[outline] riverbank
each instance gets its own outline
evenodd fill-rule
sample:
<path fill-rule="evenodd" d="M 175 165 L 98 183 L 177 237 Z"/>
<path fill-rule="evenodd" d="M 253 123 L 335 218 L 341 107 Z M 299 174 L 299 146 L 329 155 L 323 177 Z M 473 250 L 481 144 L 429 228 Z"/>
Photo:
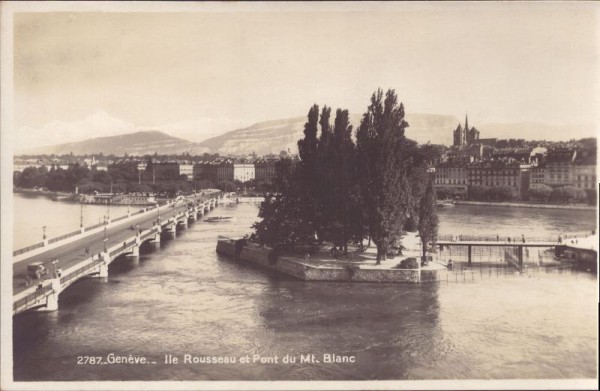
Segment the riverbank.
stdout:
<path fill-rule="evenodd" d="M 33 189 L 19 188 L 13 188 L 13 193 L 25 194 L 30 195 L 43 196 L 48 197 L 54 200 L 70 200 L 75 201 L 79 200 L 78 195 L 73 193 L 52 191 L 46 190 Z"/>
<path fill-rule="evenodd" d="M 468 201 L 458 200 L 454 202 L 457 205 L 465 205 L 488 206 L 500 206 L 504 207 L 527 208 L 557 209 L 584 210 L 596 210 L 596 206 L 586 205 L 572 205 L 550 204 L 527 203 L 505 202 L 492 202 L 472 201 Z"/>

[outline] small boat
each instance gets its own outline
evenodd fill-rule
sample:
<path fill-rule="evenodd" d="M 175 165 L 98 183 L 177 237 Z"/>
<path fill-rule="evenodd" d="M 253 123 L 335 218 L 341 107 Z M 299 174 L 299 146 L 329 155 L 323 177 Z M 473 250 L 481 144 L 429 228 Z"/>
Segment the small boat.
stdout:
<path fill-rule="evenodd" d="M 445 200 L 439 200 L 435 202 L 438 207 L 453 207 L 455 206 L 453 201 Z"/>
<path fill-rule="evenodd" d="M 233 217 L 229 216 L 213 216 L 215 217 L 210 217 L 205 220 L 208 222 L 223 222 L 236 220 Z"/>

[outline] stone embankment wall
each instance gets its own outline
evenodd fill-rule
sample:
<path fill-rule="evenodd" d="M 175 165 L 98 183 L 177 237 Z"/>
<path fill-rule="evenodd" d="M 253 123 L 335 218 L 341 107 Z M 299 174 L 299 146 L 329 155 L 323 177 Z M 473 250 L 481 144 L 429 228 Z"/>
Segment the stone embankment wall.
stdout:
<path fill-rule="evenodd" d="M 239 240 L 225 239 L 219 239 L 217 245 L 217 252 L 243 262 L 249 262 L 302 280 L 315 281 L 373 282 L 394 283 L 421 283 L 421 271 L 416 269 L 407 270 L 399 269 L 365 269 L 345 267 L 318 267 L 306 264 L 295 258 L 283 256 L 275 257 L 271 255 L 272 249 L 249 244 L 242 245 Z"/>

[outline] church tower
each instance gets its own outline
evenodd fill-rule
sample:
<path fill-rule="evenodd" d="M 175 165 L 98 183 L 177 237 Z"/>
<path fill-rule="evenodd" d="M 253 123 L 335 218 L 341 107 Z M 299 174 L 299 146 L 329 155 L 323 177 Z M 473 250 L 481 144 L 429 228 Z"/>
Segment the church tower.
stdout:
<path fill-rule="evenodd" d="M 465 133 L 460 123 L 459 123 L 458 127 L 454 130 L 453 135 L 453 145 L 456 146 L 463 146 L 465 143 Z"/>

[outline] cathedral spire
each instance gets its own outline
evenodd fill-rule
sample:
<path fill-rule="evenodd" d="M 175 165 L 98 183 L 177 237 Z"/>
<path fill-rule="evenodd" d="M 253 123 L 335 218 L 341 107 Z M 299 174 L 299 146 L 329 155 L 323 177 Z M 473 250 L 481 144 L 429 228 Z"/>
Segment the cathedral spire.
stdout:
<path fill-rule="evenodd" d="M 469 130 L 468 123 L 468 117 L 466 113 L 465 115 L 465 130 Z"/>

